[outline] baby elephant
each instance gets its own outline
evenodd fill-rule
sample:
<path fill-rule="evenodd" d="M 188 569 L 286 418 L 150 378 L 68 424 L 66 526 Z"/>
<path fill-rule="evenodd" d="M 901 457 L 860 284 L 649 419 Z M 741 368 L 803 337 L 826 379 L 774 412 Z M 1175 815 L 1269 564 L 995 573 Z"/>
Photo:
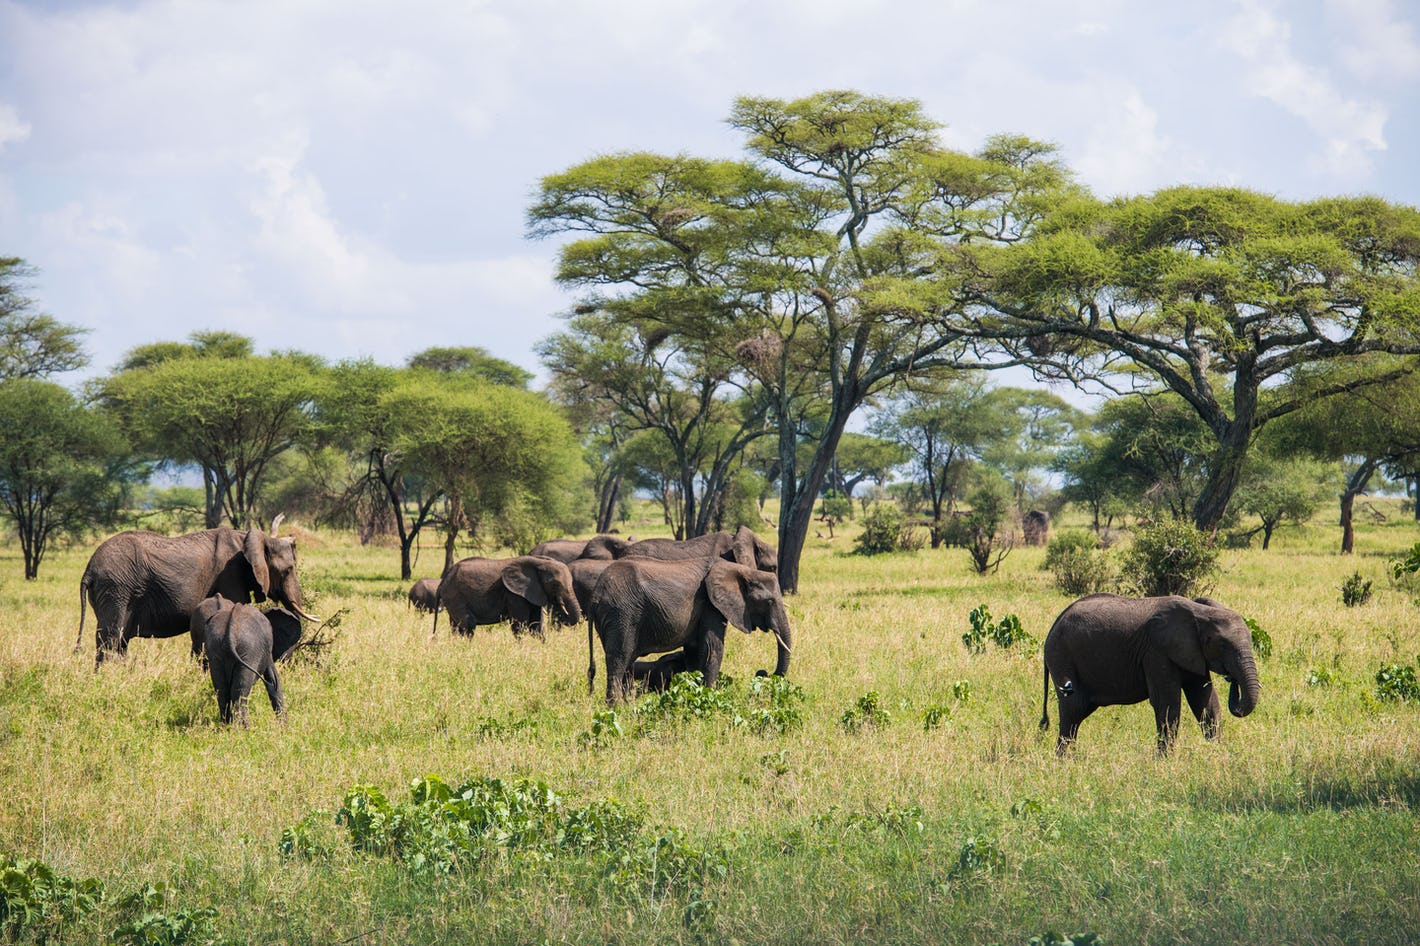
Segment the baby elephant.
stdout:
<path fill-rule="evenodd" d="M 275 665 L 277 643 L 273 625 L 281 627 L 281 652 L 295 645 L 292 629 L 283 612 L 275 615 L 275 622 L 254 606 L 228 601 L 219 595 L 204 600 L 191 615 L 192 632 L 196 635 L 200 626 L 222 723 L 231 724 L 235 712 L 244 727 L 248 724 L 247 707 L 250 692 L 259 677 L 264 683 L 273 709 L 279 718 L 285 715 L 285 699 Z M 298 620 L 294 629 L 294 637 L 300 637 Z"/>
<path fill-rule="evenodd" d="M 415 582 L 408 593 L 408 603 L 419 612 L 428 613 L 434 612 L 438 606 L 438 590 L 441 580 L 432 578 L 423 578 Z"/>

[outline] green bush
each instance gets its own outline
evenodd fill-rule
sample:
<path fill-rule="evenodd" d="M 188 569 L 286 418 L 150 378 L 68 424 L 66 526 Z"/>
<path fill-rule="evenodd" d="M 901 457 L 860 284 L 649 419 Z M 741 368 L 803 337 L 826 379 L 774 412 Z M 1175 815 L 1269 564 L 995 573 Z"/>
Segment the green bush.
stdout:
<path fill-rule="evenodd" d="M 1420 703 L 1420 681 L 1417 677 L 1415 666 L 1395 664 L 1380 667 L 1375 676 L 1378 699 L 1406 703 Z"/>
<path fill-rule="evenodd" d="M 1207 535 L 1190 523 L 1182 520 L 1164 519 L 1136 531 L 1133 544 L 1123 558 L 1122 569 L 1124 582 L 1134 593 L 1145 596 L 1178 595 L 1189 597 L 1206 593 L 1218 573 L 1217 551 L 1211 546 Z"/>
<path fill-rule="evenodd" d="M 840 724 L 847 732 L 854 733 L 866 728 L 878 728 L 886 726 L 891 722 L 891 713 L 880 705 L 880 696 L 875 690 L 857 698 L 853 705 L 840 717 Z"/>
<path fill-rule="evenodd" d="M 1058 533 L 1049 541 L 1042 569 L 1052 572 L 1055 586 L 1063 593 L 1075 596 L 1110 590 L 1117 584 L 1107 556 L 1094 533 L 1087 530 L 1065 530 Z"/>
<path fill-rule="evenodd" d="M 1362 578 L 1358 570 L 1353 575 L 1347 578 L 1340 587 L 1342 601 L 1348 607 L 1355 607 L 1365 604 L 1370 598 L 1372 594 L 1372 581 Z"/>
<path fill-rule="evenodd" d="M 969 613 L 970 630 L 962 635 L 963 642 L 971 653 L 984 653 L 988 640 L 1007 650 L 1016 644 L 1031 645 L 1036 641 L 1033 636 L 1024 631 L 1019 618 L 1013 614 L 1006 615 L 998 622 L 993 622 L 989 609 L 984 603 Z"/>
<path fill-rule="evenodd" d="M 1253 618 L 1244 618 L 1245 622 L 1249 629 L 1251 642 L 1255 656 L 1259 659 L 1265 659 L 1270 657 L 1273 651 L 1273 643 L 1269 633 L 1265 630 Z"/>
<path fill-rule="evenodd" d="M 855 553 L 865 555 L 873 555 L 901 551 L 916 551 L 925 544 L 925 536 L 908 522 L 907 518 L 897 505 L 892 503 L 877 503 L 862 518 L 862 531 L 855 540 Z"/>
<path fill-rule="evenodd" d="M 75 879 L 58 874 L 43 862 L 33 859 L 0 859 L 0 932 L 10 941 L 16 940 L 23 934 L 32 935 L 38 942 L 44 942 L 48 935 L 97 907 L 105 899 L 102 883 L 95 879 Z"/>

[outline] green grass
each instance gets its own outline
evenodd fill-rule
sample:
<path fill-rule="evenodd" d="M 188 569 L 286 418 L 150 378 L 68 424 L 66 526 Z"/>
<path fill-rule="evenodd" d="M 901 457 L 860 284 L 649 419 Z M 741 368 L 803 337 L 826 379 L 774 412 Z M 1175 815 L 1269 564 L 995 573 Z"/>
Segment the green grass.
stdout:
<path fill-rule="evenodd" d="M 220 728 L 210 684 L 189 659 L 185 639 L 133 642 L 128 659 L 92 673 L 92 633 L 74 654 L 78 579 L 92 546 L 57 553 L 36 582 L 23 582 L 16 548 L 0 552 L 0 858 L 39 858 L 63 876 L 102 880 L 106 899 L 76 920 L 17 933 L 19 941 L 98 942 L 133 916 L 118 900 L 148 884 L 166 886 L 165 914 L 214 908 L 215 917 L 188 925 L 186 942 L 287 943 L 465 942 L 1021 943 L 1046 932 L 1100 934 L 1106 942 L 1413 942 L 1420 920 L 1420 707 L 1377 699 L 1375 670 L 1420 655 L 1420 604 L 1389 580 L 1388 562 L 1420 539 L 1420 527 L 1399 515 L 1362 527 L 1355 557 L 1336 555 L 1337 531 L 1320 524 L 1278 534 L 1270 551 L 1226 551 L 1215 596 L 1256 620 L 1273 637 L 1274 655 L 1261 663 L 1263 701 L 1249 719 L 1226 718 L 1217 743 L 1187 727 L 1171 757 L 1157 759 L 1148 704 L 1100 710 L 1083 725 L 1074 757 L 1056 760 L 1053 734 L 1040 734 L 1040 654 L 991 647 L 975 656 L 961 644 L 972 607 L 1015 616 L 1039 640 L 1069 599 L 1053 590 L 1039 549 L 1016 549 L 996 575 L 975 576 L 962 549 L 867 558 L 850 555 L 851 534 L 809 542 L 800 593 L 788 602 L 796 634 L 791 680 L 804 690 L 796 726 L 765 736 L 735 718 L 755 707 L 748 681 L 775 658 L 772 638 L 731 633 L 724 663 L 735 689 L 704 718 L 640 725 L 633 706 L 617 709 L 622 735 L 580 740 L 603 709 L 599 647 L 597 695 L 587 695 L 585 630 L 514 639 L 506 626 L 457 640 L 405 606 L 394 548 L 362 548 L 342 535 L 301 534 L 302 574 L 320 613 L 350 609 L 322 665 L 283 667 L 290 718 L 276 721 L 258 688 L 248 730 Z M 481 835 L 448 870 L 419 869 L 410 859 L 356 850 L 334 816 L 354 786 L 372 786 L 427 830 L 441 830 L 409 804 L 411 782 L 430 774 L 453 786 L 479 778 L 544 782 L 565 811 L 623 810 L 633 822 L 598 851 L 547 838 L 532 846 Z M 889 721 L 848 730 L 842 716 L 872 692 Z M 1367 604 L 1347 609 L 1338 588 L 1356 569 L 1376 587 Z M 303 822 L 316 856 L 283 856 L 282 832 Z M 434 570 L 439 550 L 425 549 L 420 572 Z M 947 711 L 930 730 L 923 717 L 933 706 Z"/>

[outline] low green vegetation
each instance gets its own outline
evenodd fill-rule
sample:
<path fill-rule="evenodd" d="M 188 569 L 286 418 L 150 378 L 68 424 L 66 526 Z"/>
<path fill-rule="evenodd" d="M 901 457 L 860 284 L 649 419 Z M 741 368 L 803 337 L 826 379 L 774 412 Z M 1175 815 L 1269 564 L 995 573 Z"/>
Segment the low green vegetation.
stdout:
<path fill-rule="evenodd" d="M 689 675 L 610 709 L 586 685 L 587 638 L 581 628 L 515 639 L 506 626 L 429 639 L 427 620 L 406 608 L 390 549 L 332 531 L 301 529 L 302 570 L 309 595 L 340 627 L 312 657 L 282 665 L 290 712 L 282 723 L 258 700 L 247 731 L 220 727 L 210 685 L 180 640 L 135 640 L 128 658 L 93 673 L 90 646 L 74 654 L 75 591 L 89 548 L 57 547 L 37 580 L 0 585 L 0 860 L 0 942 L 224 943 L 802 943 L 1401 942 L 1420 926 L 1420 691 L 1420 612 L 1407 588 L 1377 580 L 1364 622 L 1338 599 L 1333 527 L 1326 523 L 1278 530 L 1270 550 L 1220 550 L 1211 595 L 1252 619 L 1264 699 L 1248 719 L 1225 718 L 1220 740 L 1208 743 L 1189 719 L 1169 757 L 1155 757 L 1148 704 L 1100 709 L 1090 717 L 1091 737 L 1062 761 L 1040 729 L 1041 665 L 1024 634 L 1039 637 L 1073 597 L 1057 590 L 1044 547 L 1017 547 L 996 574 L 977 574 L 966 549 L 951 547 L 868 557 L 850 554 L 862 516 L 806 548 L 804 589 L 787 599 L 796 638 L 788 679 L 755 676 L 774 656 L 768 635 L 729 634 L 720 686 L 706 690 Z M 1364 574 L 1404 554 L 1418 538 L 1410 518 L 1360 523 L 1354 565 Z M 661 510 L 639 507 L 627 529 L 651 535 Z M 0 546 L 0 569 L 17 564 L 20 549 Z M 962 645 L 964 630 L 981 628 L 980 651 Z M 1078 529 L 1083 516 L 1066 510 L 1059 531 Z"/>

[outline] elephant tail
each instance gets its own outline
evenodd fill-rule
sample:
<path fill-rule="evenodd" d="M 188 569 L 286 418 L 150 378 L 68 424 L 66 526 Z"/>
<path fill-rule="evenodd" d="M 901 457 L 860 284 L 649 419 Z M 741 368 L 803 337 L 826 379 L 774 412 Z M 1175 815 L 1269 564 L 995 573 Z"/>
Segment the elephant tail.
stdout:
<path fill-rule="evenodd" d="M 593 620 L 590 615 L 587 615 L 587 628 L 589 656 L 589 662 L 587 671 L 588 687 L 589 697 L 593 692 L 593 687 L 595 675 L 595 661 L 593 637 L 594 633 L 594 625 Z"/>
<path fill-rule="evenodd" d="M 433 610 L 433 626 L 431 632 L 431 638 L 436 637 L 437 633 L 438 620 L 440 609 L 440 600 L 436 597 Z"/>
<path fill-rule="evenodd" d="M 1044 674 L 1043 691 L 1042 715 L 1039 726 L 1041 730 L 1047 730 L 1049 727 L 1048 704 L 1049 694 L 1049 682 L 1050 678 L 1048 665 L 1043 665 Z"/>
<path fill-rule="evenodd" d="M 87 567 L 79 585 L 80 609 L 80 623 L 74 653 L 78 653 L 82 647 L 84 625 L 86 616 L 87 592 L 92 579 L 90 572 Z"/>

